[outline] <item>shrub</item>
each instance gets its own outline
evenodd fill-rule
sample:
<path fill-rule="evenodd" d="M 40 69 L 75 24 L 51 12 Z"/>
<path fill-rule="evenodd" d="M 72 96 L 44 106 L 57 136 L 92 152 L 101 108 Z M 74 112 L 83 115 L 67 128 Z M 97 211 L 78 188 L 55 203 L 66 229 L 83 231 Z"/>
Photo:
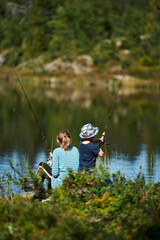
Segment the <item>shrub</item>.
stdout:
<path fill-rule="evenodd" d="M 110 55 L 113 53 L 109 50 L 104 50 L 98 53 L 93 54 L 93 58 L 95 66 L 97 64 L 103 64 L 107 62 L 110 58 Z"/>
<path fill-rule="evenodd" d="M 94 64 L 101 65 L 107 62 L 108 60 L 112 59 L 116 59 L 120 58 L 118 56 L 117 50 L 115 44 L 115 42 L 114 41 L 104 42 L 104 41 L 102 42 L 97 46 L 92 54 L 93 59 L 94 63 Z"/>
<path fill-rule="evenodd" d="M 140 58 L 143 56 L 144 56 L 145 52 L 142 46 L 140 45 L 141 46 L 137 46 L 131 49 L 131 54 L 135 57 L 139 59 Z"/>
<path fill-rule="evenodd" d="M 132 49 L 133 48 L 138 44 L 134 42 L 134 40 L 127 37 L 128 38 L 124 38 L 122 41 L 122 43 L 121 48 L 124 49 Z"/>
<path fill-rule="evenodd" d="M 153 65 L 153 61 L 152 60 L 149 56 L 145 55 L 140 59 L 140 63 L 145 66 L 149 66 Z"/>
<path fill-rule="evenodd" d="M 155 48 L 152 53 L 151 56 L 152 60 L 154 65 L 159 65 L 160 63 L 160 47 L 159 46 L 155 46 Z"/>
<path fill-rule="evenodd" d="M 36 199 L 29 200 L 17 195 L 11 198 L 0 198 L 0 225 L 1 239 L 54 239 L 58 240 L 65 239 L 84 239 L 89 240 L 93 239 L 97 240 L 106 239 L 143 239 L 152 239 L 153 235 L 159 239 L 160 233 L 159 225 L 160 217 L 160 183 L 155 184 L 145 183 L 144 177 L 140 172 L 134 180 L 127 180 L 120 172 L 110 175 L 103 167 L 98 170 L 94 169 L 93 173 L 89 174 L 84 171 L 80 173 L 73 173 L 71 170 L 64 180 L 62 186 L 56 188 L 50 197 L 50 201 L 42 203 Z M 12 166 L 18 175 L 20 171 Z M 109 183 L 108 180 L 111 176 L 113 183 Z M 21 173 L 20 178 L 22 183 L 24 182 Z"/>
<path fill-rule="evenodd" d="M 130 66 L 131 64 L 131 60 L 129 59 L 125 59 L 121 61 L 121 65 L 123 69 L 124 67 L 124 69 Z"/>

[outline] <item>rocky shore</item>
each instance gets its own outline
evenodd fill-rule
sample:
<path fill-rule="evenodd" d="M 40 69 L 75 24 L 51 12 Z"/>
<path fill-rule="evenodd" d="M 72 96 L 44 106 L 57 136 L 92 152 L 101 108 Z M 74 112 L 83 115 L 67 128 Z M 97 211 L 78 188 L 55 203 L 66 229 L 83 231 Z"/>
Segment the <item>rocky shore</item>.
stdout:
<path fill-rule="evenodd" d="M 95 66 L 93 59 L 90 55 L 82 55 L 71 59 L 67 59 L 64 57 L 51 60 L 49 58 L 46 54 L 33 59 L 28 60 L 21 63 L 14 68 L 23 81 L 27 81 L 34 83 L 46 83 L 53 86 L 63 83 L 61 84 L 74 85 L 72 84 L 81 85 L 92 85 L 90 86 L 107 85 L 111 86 L 119 82 L 122 78 L 124 85 L 131 87 L 136 86 L 141 86 L 153 84 L 159 84 L 159 79 L 160 67 L 154 67 L 141 66 L 135 62 L 132 66 L 126 68 L 122 66 L 121 61 L 126 58 L 124 57 L 129 55 L 129 51 L 128 50 L 121 52 L 121 60 L 111 60 L 104 64 L 100 66 Z M 6 66 L 6 61 L 10 54 L 6 51 L 0 54 L 0 79 L 6 82 L 12 81 L 15 77 L 12 66 Z"/>

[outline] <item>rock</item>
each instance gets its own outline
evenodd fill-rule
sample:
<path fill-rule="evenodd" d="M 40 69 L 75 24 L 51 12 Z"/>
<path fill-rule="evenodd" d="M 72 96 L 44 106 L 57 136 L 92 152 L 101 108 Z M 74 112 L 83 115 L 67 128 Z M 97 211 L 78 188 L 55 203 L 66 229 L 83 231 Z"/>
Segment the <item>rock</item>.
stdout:
<path fill-rule="evenodd" d="M 113 77 L 118 80 L 128 81 L 132 81 L 135 80 L 135 77 L 134 77 L 127 75 L 114 75 Z"/>
<path fill-rule="evenodd" d="M 115 39 L 115 43 L 116 47 L 120 48 L 121 47 L 123 42 L 125 39 L 125 37 L 123 37 Z"/>
<path fill-rule="evenodd" d="M 57 78 L 53 77 L 50 79 L 50 83 L 51 87 L 54 87 L 60 83 L 58 82 L 60 82 Z"/>
<path fill-rule="evenodd" d="M 32 198 L 35 194 L 35 192 L 31 191 L 30 192 L 26 192 L 20 193 L 21 196 L 27 198 Z"/>
<path fill-rule="evenodd" d="M 6 9 L 11 11 L 12 16 L 13 15 L 20 16 L 22 15 L 23 16 L 26 10 L 26 6 L 21 5 L 16 3 L 11 2 L 7 2 L 6 5 Z"/>
<path fill-rule="evenodd" d="M 0 66 L 3 66 L 4 65 L 6 60 L 3 56 L 3 55 L 0 54 Z"/>
<path fill-rule="evenodd" d="M 85 55 L 78 57 L 75 61 L 69 62 L 70 61 L 66 61 L 62 58 L 59 58 L 49 63 L 45 64 L 44 65 L 44 70 L 48 71 L 49 72 L 55 72 L 69 74 L 81 75 L 87 73 L 91 72 L 92 71 L 93 61 L 91 57 L 86 55 Z"/>
<path fill-rule="evenodd" d="M 126 55 L 130 54 L 130 51 L 128 49 L 124 49 L 126 50 L 123 50 L 123 54 Z"/>
<path fill-rule="evenodd" d="M 117 40 L 116 43 L 116 47 L 121 47 L 122 43 L 122 41 L 121 40 Z"/>
<path fill-rule="evenodd" d="M 140 38 L 142 41 L 147 39 L 148 37 L 149 39 L 149 35 L 147 34 L 145 35 L 141 35 Z"/>
<path fill-rule="evenodd" d="M 120 65 L 116 65 L 112 67 L 111 66 L 110 71 L 114 73 L 119 72 L 123 71 L 122 70 L 122 66 Z"/>
<path fill-rule="evenodd" d="M 87 55 L 81 55 L 83 56 L 79 56 L 77 60 L 82 64 L 85 66 L 92 67 L 93 65 L 93 60 L 91 56 Z"/>

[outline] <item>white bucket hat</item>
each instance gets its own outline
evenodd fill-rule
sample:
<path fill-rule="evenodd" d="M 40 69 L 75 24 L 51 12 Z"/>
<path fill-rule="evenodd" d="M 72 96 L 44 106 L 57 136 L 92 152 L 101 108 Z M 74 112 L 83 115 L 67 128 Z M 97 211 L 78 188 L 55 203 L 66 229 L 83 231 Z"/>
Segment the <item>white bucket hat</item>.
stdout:
<path fill-rule="evenodd" d="M 88 123 L 89 124 L 85 124 L 81 129 L 81 133 L 79 135 L 82 139 L 89 138 L 93 137 L 98 133 L 99 129 L 98 127 L 94 127 L 92 124 Z"/>

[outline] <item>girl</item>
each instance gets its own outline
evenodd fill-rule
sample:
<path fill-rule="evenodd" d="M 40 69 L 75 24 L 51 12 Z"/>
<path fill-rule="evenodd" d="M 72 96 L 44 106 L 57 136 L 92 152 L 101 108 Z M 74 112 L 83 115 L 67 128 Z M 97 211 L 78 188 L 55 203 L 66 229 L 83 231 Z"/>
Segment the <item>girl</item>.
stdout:
<path fill-rule="evenodd" d="M 43 178 L 47 178 L 50 182 L 51 183 L 51 187 L 54 188 L 62 184 L 62 180 L 64 179 L 68 172 L 68 168 L 74 169 L 72 170 L 76 173 L 78 168 L 79 162 L 79 153 L 77 148 L 76 147 L 72 147 L 70 146 L 71 142 L 71 134 L 66 130 L 62 130 L 58 133 L 57 138 L 57 143 L 59 147 L 54 150 L 52 155 L 52 167 L 51 167 L 47 164 L 42 162 L 39 164 L 37 172 L 41 169 L 44 174 Z"/>

